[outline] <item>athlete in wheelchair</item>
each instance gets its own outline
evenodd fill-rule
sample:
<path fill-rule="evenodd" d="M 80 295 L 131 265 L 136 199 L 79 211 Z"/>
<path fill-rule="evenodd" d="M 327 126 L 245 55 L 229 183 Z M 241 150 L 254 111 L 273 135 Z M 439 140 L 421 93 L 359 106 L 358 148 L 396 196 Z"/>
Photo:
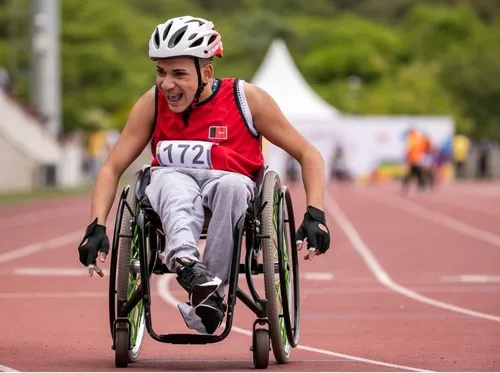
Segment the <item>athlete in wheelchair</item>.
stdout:
<path fill-rule="evenodd" d="M 124 188 L 119 202 L 114 232 L 110 271 L 110 322 L 116 365 L 123 367 L 138 357 L 145 330 L 157 341 L 169 343 L 203 344 L 221 341 L 230 333 L 236 296 L 256 314 L 252 345 L 255 367 L 264 368 L 268 366 L 270 343 L 278 363 L 286 363 L 299 338 L 299 299 L 297 250 L 308 247 L 307 259 L 325 253 L 331 244 L 323 207 L 323 194 L 325 185 L 324 162 L 321 155 L 286 119 L 272 98 L 260 88 L 238 79 L 215 79 L 212 58 L 223 56 L 222 39 L 209 20 L 184 16 L 167 20 L 155 28 L 149 42 L 149 57 L 156 62 L 156 84 L 135 102 L 121 136 L 97 175 L 92 200 L 90 223 L 78 248 L 80 262 L 89 268 L 89 276 L 96 272 L 103 277 L 95 259 L 105 262 L 110 246 L 105 226 L 121 176 L 150 142 L 153 162 L 136 173 L 130 185 Z M 199 333 L 158 335 L 151 325 L 150 276 L 175 273 L 177 281 L 187 291 L 188 301 L 178 306 L 187 327 Z M 282 148 L 300 163 L 307 200 L 304 219 L 296 233 L 291 198 L 277 173 L 265 167 L 261 144 L 262 136 Z M 253 284 L 252 276 L 264 273 L 265 297 L 260 297 Z M 238 287 L 238 273 L 245 273 L 251 297 Z M 200 238 L 207 239 L 202 259 L 197 245 Z M 221 335 L 214 335 L 225 317 L 226 325 Z M 239 263 L 243 238 L 245 243 L 244 263 Z"/>

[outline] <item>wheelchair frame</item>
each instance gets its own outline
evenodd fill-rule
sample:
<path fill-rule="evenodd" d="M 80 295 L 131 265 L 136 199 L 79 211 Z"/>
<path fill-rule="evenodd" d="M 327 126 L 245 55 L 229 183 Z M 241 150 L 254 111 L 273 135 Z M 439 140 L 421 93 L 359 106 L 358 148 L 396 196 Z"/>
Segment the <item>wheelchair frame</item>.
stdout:
<path fill-rule="evenodd" d="M 134 191 L 129 184 L 122 191 L 118 206 L 113 238 L 109 290 L 109 308 L 110 326 L 113 343 L 112 347 L 115 351 L 115 366 L 126 367 L 131 360 L 127 353 L 132 347 L 129 332 L 131 325 L 129 313 L 142 301 L 145 327 L 151 337 L 158 342 L 177 344 L 205 344 L 220 342 L 229 335 L 232 327 L 236 299 L 240 299 L 257 317 L 253 324 L 253 339 L 252 346 L 254 365 L 257 369 L 268 367 L 270 346 L 269 337 L 271 326 L 268 316 L 268 300 L 260 297 L 254 285 L 252 275 L 264 274 L 264 264 L 257 261 L 257 255 L 262 249 L 262 239 L 273 239 L 270 235 L 261 232 L 261 216 L 266 207 L 267 201 L 262 202 L 267 168 L 263 170 L 259 179 L 257 197 L 250 203 L 246 212 L 238 221 L 235 227 L 232 263 L 228 287 L 226 320 L 223 332 L 218 335 L 208 335 L 188 333 L 159 334 L 154 330 L 151 319 L 150 277 L 154 274 L 159 275 L 172 274 L 161 261 L 159 255 L 165 244 L 165 238 L 159 218 L 150 206 L 144 206 L 140 193 L 145 172 L 150 172 L 150 167 L 146 166 L 134 175 Z M 278 232 L 277 249 L 279 255 L 278 262 L 274 264 L 274 273 L 279 273 L 280 293 L 276 295 L 281 297 L 286 338 L 290 350 L 298 345 L 300 330 L 300 308 L 298 270 L 298 257 L 295 245 L 295 225 L 291 198 L 286 186 L 281 186 L 277 203 L 278 218 L 277 227 Z M 122 224 L 125 208 L 133 218 L 132 227 L 137 226 L 140 244 L 138 245 L 139 257 L 139 272 L 136 266 L 130 265 L 130 271 L 140 274 L 141 284 L 128 299 L 117 298 L 117 266 L 120 238 L 128 238 L 133 240 L 133 236 L 122 233 Z M 294 304 L 292 317 L 284 275 L 291 264 L 293 268 L 293 286 Z M 286 263 L 283 254 L 284 226 L 289 223 L 290 243 L 293 263 Z M 244 272 L 250 295 L 238 287 L 238 276 Z M 206 233 L 211 216 L 209 211 L 205 209 L 205 221 L 200 239 L 206 239 Z M 127 200 L 129 193 L 135 193 L 136 206 L 130 206 Z M 243 236 L 245 236 L 246 251 L 243 264 L 241 262 Z M 289 357 L 279 357 L 273 349 L 276 359 L 280 363 L 286 363 Z M 285 206 L 289 215 L 285 222 L 283 210 Z M 274 173 L 274 180 L 281 184 L 278 175 Z M 261 331 L 263 325 L 268 327 L 267 334 Z M 148 259 L 148 247 L 150 255 Z"/>

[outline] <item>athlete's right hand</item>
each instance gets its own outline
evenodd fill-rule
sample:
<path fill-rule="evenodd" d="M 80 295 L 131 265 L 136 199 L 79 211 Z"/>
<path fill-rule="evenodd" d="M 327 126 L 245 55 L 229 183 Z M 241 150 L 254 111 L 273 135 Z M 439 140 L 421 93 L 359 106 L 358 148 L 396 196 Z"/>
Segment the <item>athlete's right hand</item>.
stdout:
<path fill-rule="evenodd" d="M 326 220 L 325 213 L 321 210 L 313 206 L 309 205 L 305 214 L 304 215 L 304 219 L 296 234 L 296 239 L 297 249 L 300 250 L 306 246 L 308 249 L 308 254 L 303 258 L 306 260 L 311 260 L 316 255 L 324 254 L 330 248 L 330 233 L 328 228 L 326 225 Z"/>
<path fill-rule="evenodd" d="M 97 224 L 97 217 L 86 229 L 84 237 L 78 248 L 80 261 L 84 266 L 89 267 L 89 277 L 92 277 L 94 270 L 102 278 L 104 275 L 101 269 L 96 264 L 96 260 L 99 252 L 100 262 L 104 263 L 110 247 L 109 240 L 106 234 L 106 226 Z"/>

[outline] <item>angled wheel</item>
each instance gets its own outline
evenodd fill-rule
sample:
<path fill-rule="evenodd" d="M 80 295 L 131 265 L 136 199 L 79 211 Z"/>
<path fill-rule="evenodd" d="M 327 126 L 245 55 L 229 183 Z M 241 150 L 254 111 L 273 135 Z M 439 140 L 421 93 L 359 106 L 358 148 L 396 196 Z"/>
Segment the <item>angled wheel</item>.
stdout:
<path fill-rule="evenodd" d="M 296 248 L 294 243 L 295 239 L 295 230 L 290 196 L 286 188 L 282 187 L 278 173 L 269 170 L 264 177 L 262 191 L 262 203 L 266 203 L 262 216 L 262 232 L 265 237 L 261 242 L 263 254 L 264 279 L 270 329 L 271 344 L 276 361 L 281 364 L 287 363 L 290 358 L 292 347 L 295 347 L 298 341 L 298 323 L 299 313 L 298 290 L 298 264 Z"/>
<path fill-rule="evenodd" d="M 142 282 L 140 271 L 139 248 L 140 243 L 138 228 L 135 218 L 138 207 L 138 203 L 135 191 L 140 173 L 139 171 L 134 176 L 130 185 L 125 188 L 118 208 L 118 214 L 116 218 L 110 276 L 110 320 L 112 325 L 118 314 L 117 309 L 123 301 L 129 300 L 136 290 L 140 288 Z M 128 362 L 133 362 L 138 359 L 142 346 L 145 330 L 144 308 L 141 300 L 130 312 L 127 316 L 131 326 L 126 330 Z M 118 327 L 114 334 L 116 359 L 121 352 L 118 348 L 117 342 L 123 343 L 124 331 Z"/>
<path fill-rule="evenodd" d="M 253 336 L 253 343 L 252 347 L 254 368 L 259 369 L 264 369 L 268 367 L 269 361 L 270 347 L 269 332 L 265 329 L 254 329 Z"/>

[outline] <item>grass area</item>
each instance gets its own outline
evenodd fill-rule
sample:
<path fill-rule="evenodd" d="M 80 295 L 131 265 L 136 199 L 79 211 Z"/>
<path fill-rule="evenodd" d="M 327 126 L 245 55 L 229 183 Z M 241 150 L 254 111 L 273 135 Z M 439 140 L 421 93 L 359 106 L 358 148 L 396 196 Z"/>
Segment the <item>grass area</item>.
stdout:
<path fill-rule="evenodd" d="M 53 198 L 58 198 L 68 196 L 68 197 L 89 194 L 92 192 L 92 185 L 87 185 L 78 187 L 74 188 L 43 188 L 30 191 L 25 191 L 19 192 L 15 191 L 9 192 L 0 192 L 0 206 L 3 206 L 16 203 L 27 202 L 37 200 Z"/>

